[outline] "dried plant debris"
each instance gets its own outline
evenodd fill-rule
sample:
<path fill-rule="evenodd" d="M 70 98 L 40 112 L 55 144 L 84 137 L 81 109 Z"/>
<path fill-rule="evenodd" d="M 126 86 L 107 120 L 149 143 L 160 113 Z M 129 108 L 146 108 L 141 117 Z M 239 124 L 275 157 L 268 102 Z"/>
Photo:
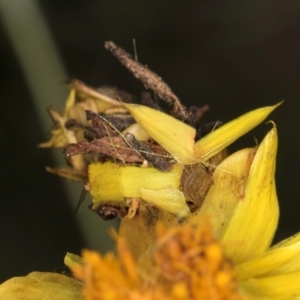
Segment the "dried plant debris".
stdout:
<path fill-rule="evenodd" d="M 103 154 L 111 158 L 117 159 L 125 163 L 141 163 L 145 160 L 143 150 L 134 148 L 121 136 L 114 137 L 106 137 L 98 139 L 94 139 L 92 142 L 85 141 L 74 144 L 69 144 L 64 150 L 64 154 L 68 156 L 72 156 L 77 154 L 81 154 L 93 152 Z M 149 153 L 146 153 L 150 156 L 158 156 L 161 160 L 165 159 L 166 161 L 170 160 L 169 154 L 160 146 L 156 144 L 149 142 L 143 142 L 144 149 L 149 149 Z"/>
<path fill-rule="evenodd" d="M 144 159 L 138 152 L 128 146 L 127 142 L 121 137 L 105 137 L 100 139 L 96 139 L 90 142 L 87 141 L 79 142 L 75 144 L 70 144 L 65 148 L 64 153 L 67 156 L 85 153 L 95 152 L 106 155 L 108 157 L 120 160 L 121 162 L 128 163 L 142 163 Z"/>
<path fill-rule="evenodd" d="M 110 136 L 111 137 L 116 136 L 119 134 L 118 129 L 109 122 L 103 117 L 89 110 L 86 110 L 86 116 L 87 120 L 91 121 L 91 128 L 96 134 L 95 138 L 101 138 L 106 136 Z M 132 120 L 133 124 L 134 120 Z M 120 119 L 122 119 L 121 116 Z"/>
<path fill-rule="evenodd" d="M 197 140 L 205 136 L 214 130 L 218 128 L 223 125 L 223 122 L 221 121 L 212 121 L 214 122 L 210 122 L 203 124 L 202 124 L 196 128 L 196 140 Z"/>
<path fill-rule="evenodd" d="M 129 103 L 133 102 L 134 97 L 128 93 L 115 87 L 107 86 L 103 86 L 96 89 L 86 85 L 81 81 L 77 79 L 72 79 L 68 84 L 69 88 L 76 90 L 76 95 L 79 99 L 84 100 L 91 98 L 102 101 L 112 106 L 119 107 L 123 107 L 122 102 Z"/>
<path fill-rule="evenodd" d="M 159 110 L 161 111 L 162 109 L 157 96 L 155 94 L 153 95 L 148 91 L 142 91 L 141 93 L 140 104 L 150 107 L 154 109 Z"/>
<path fill-rule="evenodd" d="M 141 81 L 148 90 L 142 92 L 139 98 L 115 87 L 105 86 L 98 88 L 91 88 L 76 78 L 67 83 L 71 91 L 62 114 L 51 108 L 51 116 L 55 124 L 50 142 L 41 144 L 42 147 L 64 147 L 64 152 L 70 168 L 61 167 L 51 168 L 47 167 L 47 171 L 74 180 L 84 182 L 85 186 L 76 209 L 76 213 L 90 187 L 89 166 L 96 163 L 104 164 L 108 162 L 121 166 L 132 166 L 142 168 L 151 168 L 166 174 L 174 171 L 174 166 L 182 164 L 174 153 L 170 154 L 162 144 L 152 138 L 150 131 L 145 129 L 132 112 L 133 108 L 130 103 L 138 103 L 158 111 L 164 112 L 160 103 L 160 99 L 172 107 L 171 116 L 176 119 L 191 126 L 191 130 L 196 130 L 197 138 L 202 137 L 210 131 L 217 127 L 216 122 L 201 126 L 201 116 L 209 110 L 209 106 L 195 107 L 186 108 L 163 80 L 147 67 L 136 61 L 124 50 L 111 42 L 106 42 L 105 47 L 116 56 L 121 63 L 137 78 Z M 185 197 L 191 210 L 200 206 L 208 189 L 212 182 L 211 177 L 214 169 L 199 164 L 195 166 L 179 166 L 177 180 L 173 187 L 167 186 L 153 192 L 142 187 L 141 192 L 133 196 L 106 202 L 100 197 L 102 202 L 95 205 L 94 199 L 91 209 L 104 219 L 110 219 L 114 217 L 122 218 L 127 214 L 132 218 L 140 210 L 140 202 L 144 205 L 157 205 L 153 199 L 159 195 L 163 198 L 172 199 L 185 210 L 184 206 L 181 202 Z M 196 190 L 195 179 L 198 175 L 201 180 L 201 187 Z M 190 139 L 194 145 L 194 134 Z M 108 176 L 106 171 L 102 176 Z M 181 185 L 179 179 L 182 173 Z M 178 135 L 176 129 L 173 134 Z"/>
<path fill-rule="evenodd" d="M 186 166 L 183 172 L 181 179 L 181 190 L 183 191 L 187 204 L 188 202 L 192 211 L 201 206 L 205 198 L 207 192 L 212 183 L 211 173 L 206 169 L 204 165 L 200 164 L 193 164 L 195 165 Z M 198 183 L 201 182 L 201 184 Z"/>
<path fill-rule="evenodd" d="M 88 207 L 104 220 L 109 220 L 113 219 L 117 217 L 120 219 L 121 219 L 126 216 L 128 212 L 128 208 L 123 206 L 116 206 L 105 204 L 103 204 L 101 205 L 95 209 L 92 208 L 92 204 Z"/>
<path fill-rule="evenodd" d="M 98 117 L 105 121 L 105 122 L 109 124 L 114 128 L 119 131 L 122 131 L 129 127 L 131 125 L 135 123 L 135 121 L 133 117 L 129 114 L 116 114 L 106 115 L 102 113 L 103 114 L 98 114 Z M 91 120 L 92 120 L 92 117 L 87 115 L 87 118 Z"/>
<path fill-rule="evenodd" d="M 142 141 L 138 141 L 133 134 L 129 133 L 126 133 L 125 138 L 132 148 L 139 152 L 141 156 L 143 156 L 147 162 L 151 163 L 152 166 L 162 171 L 166 171 L 170 169 L 172 165 L 172 157 L 169 155 L 163 156 L 152 151 L 150 144 Z M 173 163 L 175 162 L 173 159 Z"/>
<path fill-rule="evenodd" d="M 121 64 L 131 71 L 131 72 L 137 79 L 141 80 L 144 85 L 147 89 L 151 89 L 159 98 L 163 100 L 168 104 L 173 107 L 172 115 L 183 121 L 187 121 L 190 115 L 187 110 L 185 106 L 181 104 L 180 100 L 178 98 L 172 91 L 168 85 L 155 73 L 145 66 L 134 60 L 132 56 L 123 49 L 119 47 L 114 43 L 110 41 L 105 43 L 105 48 L 109 50 L 113 55 L 117 57 Z"/>

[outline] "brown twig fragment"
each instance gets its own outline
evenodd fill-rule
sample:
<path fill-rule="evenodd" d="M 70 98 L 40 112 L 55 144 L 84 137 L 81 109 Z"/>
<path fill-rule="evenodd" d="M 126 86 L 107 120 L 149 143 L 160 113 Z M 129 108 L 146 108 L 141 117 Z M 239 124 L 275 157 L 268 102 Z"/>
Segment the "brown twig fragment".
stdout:
<path fill-rule="evenodd" d="M 101 138 L 107 136 L 117 136 L 118 134 L 118 132 L 109 124 L 99 117 L 99 115 L 89 110 L 85 110 L 86 114 L 87 120 L 91 121 L 92 128 L 96 133 L 98 138 Z"/>
<path fill-rule="evenodd" d="M 101 119 L 106 121 L 111 126 L 119 131 L 122 131 L 130 126 L 136 122 L 133 117 L 129 114 L 113 114 L 109 115 L 101 113 L 97 115 L 102 118 Z"/>
<path fill-rule="evenodd" d="M 69 144 L 64 150 L 64 155 L 70 156 L 92 152 L 94 152 L 102 154 L 118 159 L 127 163 L 142 163 L 145 159 L 142 155 L 145 151 L 135 149 L 126 141 L 120 136 L 116 136 L 114 137 L 105 137 L 100 139 L 96 139 L 90 142 L 83 141 L 75 144 Z M 145 141 L 144 146 L 152 155 L 156 157 L 167 156 L 168 153 L 159 145 L 155 145 Z"/>
<path fill-rule="evenodd" d="M 130 145 L 131 146 L 142 156 L 150 163 L 156 168 L 162 171 L 166 171 L 170 169 L 172 165 L 170 161 L 170 158 L 158 155 L 152 151 L 148 145 L 144 142 L 139 141 L 135 138 L 133 134 L 129 133 L 126 133 L 125 138 Z"/>
<path fill-rule="evenodd" d="M 105 42 L 105 48 L 111 52 L 120 62 L 124 66 L 138 79 L 141 80 L 145 87 L 151 89 L 155 93 L 163 100 L 168 104 L 174 108 L 172 112 L 173 116 L 183 121 L 188 120 L 189 114 L 185 106 L 182 105 L 180 101 L 167 84 L 155 73 L 149 69 L 133 59 L 133 57 L 123 49 L 119 47 L 111 41 Z"/>
<path fill-rule="evenodd" d="M 100 153 L 120 160 L 125 162 L 136 163 L 141 163 L 144 159 L 138 152 L 133 149 L 129 148 L 127 144 L 122 137 L 105 137 L 100 139 L 96 139 L 90 142 L 84 142 L 86 141 L 79 142 L 75 144 L 69 144 L 64 150 L 64 154 L 68 156 L 72 156 L 78 154 L 82 154 L 92 152 Z"/>

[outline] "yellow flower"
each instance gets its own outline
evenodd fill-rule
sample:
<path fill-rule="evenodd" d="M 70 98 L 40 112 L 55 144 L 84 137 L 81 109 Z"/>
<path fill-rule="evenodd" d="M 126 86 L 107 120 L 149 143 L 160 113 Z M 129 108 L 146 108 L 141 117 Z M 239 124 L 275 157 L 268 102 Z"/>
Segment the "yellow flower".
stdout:
<path fill-rule="evenodd" d="M 213 237 L 208 223 L 203 222 L 201 226 L 195 226 L 195 224 L 187 224 L 170 228 L 159 226 L 157 232 L 157 239 L 154 247 L 151 251 L 152 265 L 142 268 L 137 264 L 122 238 L 118 238 L 118 258 L 114 257 L 111 253 L 104 256 L 92 251 L 83 251 L 85 265 L 72 265 L 75 276 L 84 282 L 83 296 L 85 300 L 118 299 L 132 299 L 151 300 L 161 299 L 165 300 L 220 299 L 248 299 L 238 288 L 232 263 L 225 257 L 222 247 Z"/>
<path fill-rule="evenodd" d="M 143 168 L 132 165 L 124 165 L 109 161 L 92 163 L 88 167 L 88 187 L 93 198 L 93 209 L 97 211 L 103 204 L 122 207 L 129 206 L 128 215 L 122 219 L 120 233 L 129 243 L 128 248 L 120 246 L 120 261 L 116 261 L 109 255 L 104 258 L 93 258 L 91 264 L 98 259 L 98 263 L 102 264 L 101 268 L 114 269 L 119 278 L 119 284 L 132 289 L 132 294 L 111 293 L 111 299 L 121 297 L 157 297 L 169 299 L 198 299 L 198 291 L 202 298 L 208 297 L 207 292 L 211 287 L 197 289 L 192 286 L 198 280 L 199 273 L 193 273 L 199 262 L 192 262 L 190 270 L 184 269 L 189 275 L 189 281 L 179 282 L 173 280 L 172 284 L 168 281 L 173 275 L 166 279 L 162 273 L 168 258 L 171 270 L 188 253 L 195 251 L 197 244 L 180 245 L 184 235 L 200 235 L 201 227 L 194 224 L 208 215 L 211 221 L 213 234 L 225 247 L 226 256 L 234 262 L 239 286 L 251 294 L 261 297 L 284 299 L 299 294 L 297 285 L 287 281 L 293 276 L 298 277 L 296 264 L 299 260 L 300 238 L 297 236 L 269 249 L 277 225 L 279 214 L 274 178 L 277 147 L 277 133 L 275 127 L 271 130 L 258 148 L 244 149 L 230 156 L 218 165 L 212 176 L 212 184 L 201 207 L 190 216 L 190 211 L 180 184 L 180 179 L 186 165 L 203 164 L 221 151 L 234 141 L 264 120 L 279 104 L 254 110 L 222 126 L 196 142 L 194 128 L 164 113 L 142 105 L 109 103 L 109 110 L 114 106 L 123 106 L 132 115 L 144 132 L 168 152 L 176 162 L 167 170 L 159 170 L 150 166 Z M 78 111 L 78 106 L 97 111 L 95 98 L 84 98 L 83 102 L 75 103 L 75 84 L 67 102 L 64 114 L 60 116 L 55 110 L 50 110 L 52 117 L 59 126 L 52 133 L 52 140 L 41 146 L 59 146 L 76 142 L 78 132 L 68 129 L 65 125 L 72 113 L 81 124 L 85 124 L 85 120 Z M 156 240 L 155 227 L 158 222 L 163 222 L 175 242 L 171 252 L 170 248 L 160 256 L 156 254 L 161 242 Z M 133 261 L 138 261 L 149 268 L 150 261 L 149 256 L 144 254 L 150 249 L 154 254 L 155 277 L 149 281 L 140 276 L 140 268 L 134 265 Z M 72 157 L 73 170 L 86 171 L 86 163 L 81 153 Z M 175 230 L 187 230 L 184 234 L 172 235 L 172 229 L 178 222 L 182 223 L 187 219 L 190 224 Z M 234 286 L 237 292 L 234 272 L 230 270 L 229 283 L 226 288 Z M 284 287 L 272 284 L 277 278 L 285 282 Z M 153 293 L 149 293 L 148 288 L 144 289 L 146 281 Z M 122 269 L 129 260 L 131 267 Z M 178 264 L 183 271 L 186 263 Z M 110 278 L 115 289 L 116 281 Z M 85 258 L 88 264 L 90 259 L 88 254 Z M 203 244 L 204 235 L 198 241 Z M 222 246 L 213 241 L 217 248 Z M 177 255 L 171 253 L 177 248 Z M 169 289 L 176 292 L 168 294 Z M 86 280 L 86 275 L 80 275 Z M 86 94 L 84 88 L 81 93 Z M 124 260 L 123 253 L 127 253 Z"/>
<path fill-rule="evenodd" d="M 229 156 L 218 165 L 212 176 L 212 183 L 203 203 L 198 210 L 190 215 L 184 196 L 180 189 L 180 179 L 185 166 L 206 162 L 239 137 L 264 120 L 278 105 L 258 109 L 228 123 L 212 132 L 198 142 L 194 141 L 195 129 L 173 118 L 153 109 L 139 105 L 125 104 L 126 108 L 150 137 L 168 151 L 177 162 L 168 171 L 161 171 L 149 166 L 145 168 L 128 165 L 121 165 L 113 162 L 93 163 L 89 165 L 89 188 L 94 200 L 94 210 L 103 203 L 122 206 L 127 205 L 123 198 L 132 200 L 128 214 L 121 221 L 120 234 L 117 239 L 118 257 L 110 253 L 103 256 L 91 251 L 83 251 L 83 264 L 76 256 L 68 255 L 65 262 L 73 271 L 76 277 L 84 282 L 83 296 L 85 300 L 113 299 L 168 299 L 172 300 L 189 299 L 292 299 L 300 296 L 300 288 L 297 283 L 300 276 L 300 233 L 274 246 L 270 247 L 278 222 L 279 212 L 274 179 L 277 148 L 277 131 L 275 126 L 270 131 L 260 145 L 256 148 L 243 149 Z M 140 198 L 145 201 L 134 209 L 133 207 Z M 60 130 L 66 130 L 64 124 L 66 116 Z"/>
<path fill-rule="evenodd" d="M 263 121 L 279 104 L 254 110 L 214 130 L 196 142 L 196 129 L 180 120 L 195 126 L 202 111 L 187 110 L 160 77 L 131 58 L 129 54 L 109 41 L 105 46 L 138 78 L 160 98 L 173 107 L 172 116 L 143 105 L 130 104 L 118 93 L 113 95 L 93 89 L 74 79 L 70 84 L 71 92 L 61 115 L 51 106 L 48 111 L 54 123 L 50 140 L 39 147 L 67 147 L 64 151 L 71 168 L 46 168 L 51 172 L 68 178 L 85 182 L 93 198 L 93 210 L 104 217 L 117 216 L 122 218 L 117 239 L 117 257 L 111 253 L 102 256 L 92 251 L 83 251 L 83 259 L 69 253 L 65 258 L 65 264 L 71 268 L 77 278 L 83 281 L 83 295 L 85 300 L 144 299 L 180 300 L 207 299 L 300 299 L 300 233 L 274 246 L 270 247 L 278 223 L 279 211 L 275 185 L 275 169 L 277 149 L 277 129 L 273 127 L 258 147 L 241 150 L 223 160 L 222 151 L 230 144 Z M 35 299 L 46 298 L 80 299 L 82 283 L 73 278 L 53 273 L 32 273 L 25 277 L 11 279 L 0 286 L 0 295 L 14 299 L 31 298 Z M 125 113 L 114 116 L 117 123 L 122 120 L 120 127 L 109 121 L 109 114 Z M 96 114 L 103 113 L 105 117 Z"/>
<path fill-rule="evenodd" d="M 84 295 L 86 300 L 113 299 L 244 299 L 248 296 L 252 299 L 295 299 L 300 296 L 300 233 L 277 244 L 270 247 L 277 225 L 279 212 L 274 179 L 277 148 L 277 131 L 274 125 L 258 147 L 241 150 L 230 156 L 221 163 L 213 176 L 214 182 L 201 208 L 183 225 L 160 226 L 154 241 L 149 249 L 144 249 L 144 256 L 133 256 L 122 238 L 118 238 L 118 260 L 110 254 L 104 257 L 92 252 L 84 252 L 85 265 L 73 267 L 76 276 L 85 282 Z M 143 227 L 138 234 L 131 232 L 135 240 L 142 239 L 146 234 L 147 228 Z M 126 242 L 133 243 L 129 238 L 130 232 L 125 235 Z M 212 230 L 205 220 L 209 218 L 212 224 Z M 131 223 L 132 227 L 139 227 L 137 223 Z"/>

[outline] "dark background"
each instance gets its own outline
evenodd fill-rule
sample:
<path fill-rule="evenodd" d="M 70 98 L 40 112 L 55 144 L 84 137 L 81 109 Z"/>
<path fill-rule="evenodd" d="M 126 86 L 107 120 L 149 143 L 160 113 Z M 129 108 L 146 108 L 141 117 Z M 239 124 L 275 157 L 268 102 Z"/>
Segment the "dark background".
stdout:
<path fill-rule="evenodd" d="M 261 1 L 149 1 L 74 1 L 37 1 L 50 28 L 68 74 L 69 78 L 75 77 L 92 86 L 107 84 L 113 85 L 138 95 L 143 87 L 127 70 L 123 69 L 112 55 L 103 48 L 105 40 L 112 40 L 132 53 L 132 38 L 136 39 L 139 61 L 147 65 L 164 79 L 185 104 L 203 105 L 209 104 L 211 109 L 204 119 L 227 121 L 252 109 L 286 100 L 271 116 L 278 126 L 279 136 L 279 145 L 277 169 L 277 184 L 281 210 L 281 217 L 276 239 L 280 239 L 299 231 L 299 173 L 300 163 L 299 152 L 300 48 L 300 1 Z M 45 132 L 41 127 L 21 68 L 6 31 L 0 27 L 1 45 L 0 49 L 1 143 L 1 182 L 0 243 L 1 281 L 15 275 L 24 275 L 33 270 L 59 270 L 63 268 L 62 259 L 66 251 L 78 253 L 86 244 L 82 238 L 61 181 L 44 171 L 44 166 L 54 164 L 49 151 L 37 149 L 36 144 L 45 140 Z M 232 150 L 255 145 L 255 136 L 259 142 L 271 126 L 263 124 L 236 143 Z M 60 99 L 62 108 L 65 99 Z"/>

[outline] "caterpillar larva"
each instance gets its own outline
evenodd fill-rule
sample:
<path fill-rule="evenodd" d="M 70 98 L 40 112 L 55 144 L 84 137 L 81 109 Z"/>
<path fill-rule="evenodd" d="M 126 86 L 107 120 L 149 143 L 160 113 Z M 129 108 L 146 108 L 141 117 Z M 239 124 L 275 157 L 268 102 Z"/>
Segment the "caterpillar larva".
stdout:
<path fill-rule="evenodd" d="M 184 194 L 187 203 L 189 203 L 192 211 L 194 211 L 201 206 L 204 200 L 210 186 L 213 184 L 212 175 L 214 171 L 217 166 L 227 155 L 227 150 L 225 149 L 213 157 L 205 164 L 201 163 L 196 164 L 185 167 L 181 179 L 181 189 Z"/>

